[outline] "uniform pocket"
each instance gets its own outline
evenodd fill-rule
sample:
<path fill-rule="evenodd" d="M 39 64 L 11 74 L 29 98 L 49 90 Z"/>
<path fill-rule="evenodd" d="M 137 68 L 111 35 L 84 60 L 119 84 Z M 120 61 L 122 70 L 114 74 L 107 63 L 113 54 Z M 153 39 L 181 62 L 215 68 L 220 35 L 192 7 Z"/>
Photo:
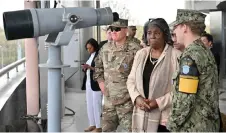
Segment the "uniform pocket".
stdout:
<path fill-rule="evenodd" d="M 103 57 L 103 62 L 108 63 L 109 58 L 108 53 L 110 52 L 105 51 L 104 50 L 103 55 L 102 59 Z"/>
<path fill-rule="evenodd" d="M 128 52 L 126 53 L 125 54 L 125 55 L 120 61 L 118 65 L 118 68 L 119 72 L 129 74 L 129 73 L 131 69 L 134 58 L 133 54 Z"/>

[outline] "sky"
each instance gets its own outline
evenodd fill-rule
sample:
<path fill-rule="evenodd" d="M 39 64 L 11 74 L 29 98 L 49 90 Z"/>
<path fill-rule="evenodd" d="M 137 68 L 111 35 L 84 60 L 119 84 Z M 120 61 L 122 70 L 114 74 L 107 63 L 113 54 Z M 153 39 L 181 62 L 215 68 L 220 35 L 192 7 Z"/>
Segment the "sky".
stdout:
<path fill-rule="evenodd" d="M 0 3 L 0 26 L 2 29 L 3 25 L 3 18 L 2 20 L 3 16 L 3 12 L 9 11 L 20 10 L 24 8 L 24 0 L 1 0 Z"/>
<path fill-rule="evenodd" d="M 135 20 L 135 23 L 137 25 L 143 25 L 149 18 L 162 17 L 169 23 L 175 20 L 177 8 L 184 8 L 184 0 L 114 0 L 121 4 L 125 4 L 127 9 L 129 9 L 131 15 L 133 20 Z M 0 3 L 0 15 L 1 13 L 0 20 L 0 27 L 3 27 L 2 16 L 3 12 L 7 11 L 20 10 L 24 8 L 24 0 L 1 0 Z M 104 2 L 108 0 L 106 0 L 101 0 L 101 2 Z M 134 23 L 130 23 L 133 24 L 135 24 Z"/>
<path fill-rule="evenodd" d="M 127 8 L 129 8 L 131 15 L 137 20 L 138 20 L 137 24 L 142 25 L 150 18 L 154 18 L 161 17 L 163 18 L 169 23 L 173 22 L 176 18 L 176 13 L 178 8 L 183 9 L 184 7 L 184 0 L 125 0 L 128 1 L 126 5 L 127 5 Z"/>

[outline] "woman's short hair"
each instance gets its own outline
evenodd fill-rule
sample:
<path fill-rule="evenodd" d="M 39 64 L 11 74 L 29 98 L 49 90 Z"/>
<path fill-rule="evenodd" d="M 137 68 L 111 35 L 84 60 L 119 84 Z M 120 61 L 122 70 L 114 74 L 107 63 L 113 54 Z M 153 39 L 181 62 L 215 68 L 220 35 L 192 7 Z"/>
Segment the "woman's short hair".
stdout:
<path fill-rule="evenodd" d="M 170 29 L 166 21 L 164 20 L 166 19 L 160 18 L 155 18 L 157 19 L 152 19 L 149 21 L 148 28 L 149 28 L 154 25 L 158 27 L 159 29 L 160 27 L 160 29 L 164 34 L 164 38 L 166 43 L 170 45 L 173 45 L 173 43 L 170 32 Z"/>
<path fill-rule="evenodd" d="M 90 38 L 86 43 L 85 47 L 86 49 L 88 44 L 89 44 L 93 46 L 95 51 L 99 51 L 99 47 L 98 43 L 94 38 Z"/>

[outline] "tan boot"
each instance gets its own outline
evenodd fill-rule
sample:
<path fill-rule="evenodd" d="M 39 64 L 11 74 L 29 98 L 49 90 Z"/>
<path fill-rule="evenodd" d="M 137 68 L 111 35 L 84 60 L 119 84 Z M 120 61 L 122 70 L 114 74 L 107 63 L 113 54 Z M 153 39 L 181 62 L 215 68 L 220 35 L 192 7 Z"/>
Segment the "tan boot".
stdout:
<path fill-rule="evenodd" d="M 102 128 L 96 128 L 91 132 L 102 132 Z"/>
<path fill-rule="evenodd" d="M 96 126 L 92 126 L 88 127 L 88 128 L 83 131 L 85 132 L 90 132 L 94 130 L 95 128 L 96 130 Z"/>

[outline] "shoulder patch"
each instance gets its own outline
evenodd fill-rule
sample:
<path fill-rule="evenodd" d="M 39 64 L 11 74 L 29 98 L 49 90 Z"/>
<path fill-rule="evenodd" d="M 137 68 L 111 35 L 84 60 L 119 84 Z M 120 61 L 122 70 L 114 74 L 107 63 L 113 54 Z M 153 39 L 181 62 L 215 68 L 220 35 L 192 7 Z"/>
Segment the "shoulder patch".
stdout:
<path fill-rule="evenodd" d="M 183 57 L 180 61 L 180 68 L 179 85 L 179 92 L 181 92 L 191 94 L 196 94 L 198 89 L 199 77 L 199 73 L 196 65 L 194 60 L 189 56 L 187 56 Z"/>
<path fill-rule="evenodd" d="M 183 67 L 182 65 L 182 70 L 183 74 L 188 74 L 189 72 L 190 67 L 188 65 L 184 65 Z"/>
<path fill-rule="evenodd" d="M 196 63 L 195 62 L 190 56 L 186 56 L 182 58 L 180 62 L 180 75 L 195 76 L 199 76 L 199 74 Z"/>

